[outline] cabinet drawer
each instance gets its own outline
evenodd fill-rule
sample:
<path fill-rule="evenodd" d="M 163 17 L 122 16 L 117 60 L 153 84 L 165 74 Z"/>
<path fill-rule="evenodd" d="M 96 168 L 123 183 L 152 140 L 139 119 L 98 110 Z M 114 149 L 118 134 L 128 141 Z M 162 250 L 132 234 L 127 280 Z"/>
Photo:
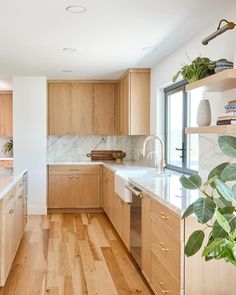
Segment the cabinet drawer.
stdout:
<path fill-rule="evenodd" d="M 168 226 L 169 230 L 171 230 L 174 237 L 179 241 L 180 225 L 180 217 L 176 214 L 167 208 L 163 205 L 156 201 L 152 201 L 151 208 L 151 216 L 162 222 Z"/>
<path fill-rule="evenodd" d="M 168 229 L 168 226 L 161 222 L 157 222 L 153 217 L 151 223 L 151 249 L 152 251 L 160 261 L 166 268 L 171 275 L 179 282 L 180 280 L 180 240 L 178 243 L 176 240 Z"/>
<path fill-rule="evenodd" d="M 172 295 L 180 295 L 180 286 L 178 282 L 170 275 L 166 269 L 156 257 L 152 252 L 151 259 L 152 263 L 151 274 L 151 285 L 157 295 L 165 294 Z"/>
<path fill-rule="evenodd" d="M 58 172 L 67 173 L 90 172 L 99 173 L 99 165 L 97 164 L 93 164 L 89 165 L 50 165 L 49 168 L 49 172 Z"/>

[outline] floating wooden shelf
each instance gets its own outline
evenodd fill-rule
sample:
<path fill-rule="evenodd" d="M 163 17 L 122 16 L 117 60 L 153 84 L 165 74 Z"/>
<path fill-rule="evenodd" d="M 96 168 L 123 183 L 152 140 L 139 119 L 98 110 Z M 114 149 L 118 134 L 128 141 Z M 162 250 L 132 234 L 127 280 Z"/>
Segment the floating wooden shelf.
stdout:
<path fill-rule="evenodd" d="M 185 128 L 185 133 L 188 134 L 233 134 L 235 133 L 236 135 L 236 125 L 222 125 L 220 126 L 213 126 L 195 127 L 191 127 Z"/>
<path fill-rule="evenodd" d="M 188 92 L 198 88 L 203 88 L 204 91 L 209 92 L 221 92 L 235 88 L 236 88 L 236 69 L 230 69 L 215 74 L 190 84 L 186 85 L 186 91 Z"/>

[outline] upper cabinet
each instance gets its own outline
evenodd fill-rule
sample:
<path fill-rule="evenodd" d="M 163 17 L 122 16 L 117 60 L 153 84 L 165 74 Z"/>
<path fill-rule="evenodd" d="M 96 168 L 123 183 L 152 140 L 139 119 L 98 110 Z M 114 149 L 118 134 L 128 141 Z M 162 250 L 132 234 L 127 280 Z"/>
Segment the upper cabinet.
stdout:
<path fill-rule="evenodd" d="M 146 135 L 150 134 L 150 69 L 130 69 L 123 75 L 119 82 L 117 109 L 116 116 L 117 114 L 117 135 Z"/>
<path fill-rule="evenodd" d="M 81 82 L 77 81 L 71 82 L 48 82 L 48 131 L 49 135 L 91 135 L 95 134 L 102 135 L 110 135 L 115 134 L 114 108 L 115 100 L 115 83 Z"/>
<path fill-rule="evenodd" d="M 48 134 L 52 135 L 145 135 L 150 134 L 150 69 L 129 69 L 122 77 L 119 81 L 50 81 L 48 84 Z"/>
<path fill-rule="evenodd" d="M 13 136 L 13 107 L 12 92 L 8 91 L 2 91 L 4 92 L 0 92 L 0 136 L 11 137 Z"/>
<path fill-rule="evenodd" d="M 93 103 L 94 89 L 94 85 L 91 83 L 72 83 L 71 86 L 71 95 L 72 103 L 71 101 L 72 109 L 72 133 L 77 134 L 84 135 L 93 133 Z"/>
<path fill-rule="evenodd" d="M 72 134 L 72 110 L 70 93 L 71 91 L 69 83 L 52 83 L 48 85 L 48 96 L 49 102 L 48 100 L 49 118 L 49 135 L 68 135 Z"/>
<path fill-rule="evenodd" d="M 110 135 L 115 134 L 115 85 L 113 84 L 104 83 L 102 84 L 95 84 L 94 89 L 95 87 L 94 94 L 94 134 L 105 135 Z"/>

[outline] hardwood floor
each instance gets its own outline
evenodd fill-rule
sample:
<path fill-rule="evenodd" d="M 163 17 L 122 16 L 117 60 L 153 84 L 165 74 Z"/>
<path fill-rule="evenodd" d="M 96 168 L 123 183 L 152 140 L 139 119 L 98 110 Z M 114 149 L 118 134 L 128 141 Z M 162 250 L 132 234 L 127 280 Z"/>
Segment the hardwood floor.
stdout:
<path fill-rule="evenodd" d="M 38 294 L 69 295 L 78 295 L 86 294 L 93 295 L 97 294 L 106 295 L 133 295 L 138 294 L 147 295 L 152 294 L 133 262 L 133 261 L 105 214 L 97 213 L 99 214 L 51 214 L 47 216 L 33 216 L 29 218 L 28 224 L 20 246 L 7 281 L 5 287 L 0 289 L 0 295 L 34 295 Z"/>

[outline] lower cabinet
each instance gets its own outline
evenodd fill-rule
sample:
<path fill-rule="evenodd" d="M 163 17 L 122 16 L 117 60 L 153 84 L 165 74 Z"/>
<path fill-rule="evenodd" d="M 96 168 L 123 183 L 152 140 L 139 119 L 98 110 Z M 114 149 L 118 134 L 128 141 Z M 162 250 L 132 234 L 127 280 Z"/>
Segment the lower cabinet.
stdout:
<path fill-rule="evenodd" d="M 48 208 L 62 209 L 65 208 L 100 208 L 99 177 L 99 172 L 100 168 L 99 165 L 75 165 L 71 166 L 67 165 L 50 165 L 48 171 Z"/>
<path fill-rule="evenodd" d="M 0 244 L 0 286 L 4 285 L 11 267 L 13 261 L 22 237 L 25 227 L 26 223 L 25 210 L 26 202 L 26 198 L 24 190 L 24 184 L 23 179 L 18 182 L 14 188 L 1 199 L 0 204 L 0 219 L 1 217 L 0 228 L 1 235 Z"/>
<path fill-rule="evenodd" d="M 181 238 L 180 225 L 181 221 L 179 216 L 158 202 L 145 195 L 143 196 L 142 203 L 142 271 L 144 275 L 149 283 L 155 294 L 161 294 L 180 295 L 183 288 L 181 274 L 181 267 L 180 263 L 181 259 Z"/>
<path fill-rule="evenodd" d="M 108 169 L 104 167 L 103 174 L 103 206 L 104 210 L 121 238 L 129 251 L 130 248 L 130 204 L 125 202 L 115 193 L 114 188 L 114 173 Z"/>

